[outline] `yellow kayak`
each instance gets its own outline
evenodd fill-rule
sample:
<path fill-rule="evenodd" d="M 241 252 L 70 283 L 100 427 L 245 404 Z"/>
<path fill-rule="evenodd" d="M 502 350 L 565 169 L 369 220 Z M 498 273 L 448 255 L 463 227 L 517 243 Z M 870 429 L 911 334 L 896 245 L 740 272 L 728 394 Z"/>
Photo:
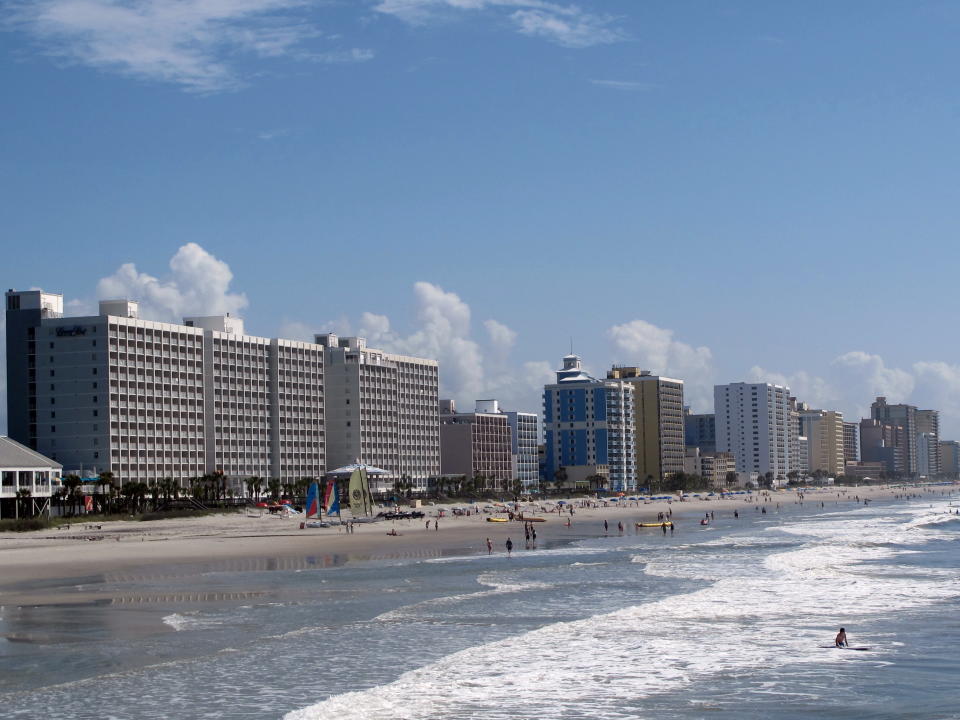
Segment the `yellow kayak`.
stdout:
<path fill-rule="evenodd" d="M 486 520 L 488 522 L 498 522 L 496 523 L 505 522 L 503 523 L 508 522 L 510 521 L 506 518 L 492 517 L 487 517 Z"/>
<path fill-rule="evenodd" d="M 642 523 L 638 522 L 634 524 L 637 527 L 656 527 L 658 528 L 664 526 L 670 527 L 674 524 L 670 521 L 654 523 Z"/>

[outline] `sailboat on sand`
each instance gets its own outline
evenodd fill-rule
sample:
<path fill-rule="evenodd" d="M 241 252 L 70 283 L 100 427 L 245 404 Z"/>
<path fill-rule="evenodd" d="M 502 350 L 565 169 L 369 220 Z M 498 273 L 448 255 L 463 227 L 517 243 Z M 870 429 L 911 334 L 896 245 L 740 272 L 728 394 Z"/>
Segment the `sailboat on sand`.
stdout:
<path fill-rule="evenodd" d="M 368 523 L 381 519 L 374 515 L 374 504 L 370 491 L 368 474 L 366 466 L 361 465 L 351 472 L 348 489 L 349 501 L 353 522 L 362 523 Z"/>

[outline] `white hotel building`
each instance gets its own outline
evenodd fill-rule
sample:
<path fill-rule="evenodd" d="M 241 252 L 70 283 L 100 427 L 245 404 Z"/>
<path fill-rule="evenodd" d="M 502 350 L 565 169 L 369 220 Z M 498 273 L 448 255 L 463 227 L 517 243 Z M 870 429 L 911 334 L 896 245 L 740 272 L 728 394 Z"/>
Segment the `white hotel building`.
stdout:
<path fill-rule="evenodd" d="M 386 475 L 371 475 L 372 490 L 390 490 L 395 480 L 409 480 L 418 491 L 426 490 L 429 479 L 440 476 L 439 391 L 439 367 L 435 360 L 398 355 L 367 347 L 365 338 L 343 337 L 329 333 L 316 336 L 316 347 L 325 350 L 326 384 L 327 453 L 330 469 L 355 463 L 362 463 L 387 471 Z"/>
<path fill-rule="evenodd" d="M 733 383 L 714 386 L 717 451 L 732 453 L 735 458 L 737 471 L 741 473 L 757 473 L 762 476 L 769 472 L 773 473 L 775 482 L 784 481 L 796 462 L 792 456 L 796 451 L 790 446 L 795 444 L 796 423 L 791 421 L 792 413 L 789 388 L 765 383 Z"/>
<path fill-rule="evenodd" d="M 6 292 L 8 413 L 11 437 L 87 478 L 107 470 L 122 482 L 172 478 L 181 482 L 220 470 L 236 485 L 246 477 L 277 478 L 285 482 L 323 475 L 328 468 L 359 461 L 387 470 L 390 478 L 410 478 L 419 489 L 440 473 L 437 361 L 394 355 L 367 348 L 363 339 L 320 335 L 314 343 L 246 335 L 240 319 L 227 316 L 185 318 L 183 325 L 140 319 L 137 303 L 124 300 L 101 302 L 99 315 L 64 318 L 62 295 L 39 291 L 11 292 Z M 333 365 L 332 382 L 327 387 L 327 365 Z"/>

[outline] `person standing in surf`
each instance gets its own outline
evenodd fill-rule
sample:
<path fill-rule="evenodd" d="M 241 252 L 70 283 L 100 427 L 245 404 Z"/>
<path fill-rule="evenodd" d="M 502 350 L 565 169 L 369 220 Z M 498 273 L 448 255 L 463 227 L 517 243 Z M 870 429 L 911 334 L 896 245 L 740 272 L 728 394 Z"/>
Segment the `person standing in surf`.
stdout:
<path fill-rule="evenodd" d="M 511 555 L 513 546 L 512 540 L 509 537 L 506 541 L 505 545 L 507 552 L 508 555 Z"/>
<path fill-rule="evenodd" d="M 835 639 L 835 643 L 836 647 L 847 647 L 848 643 L 847 636 L 844 628 L 841 627 Z"/>

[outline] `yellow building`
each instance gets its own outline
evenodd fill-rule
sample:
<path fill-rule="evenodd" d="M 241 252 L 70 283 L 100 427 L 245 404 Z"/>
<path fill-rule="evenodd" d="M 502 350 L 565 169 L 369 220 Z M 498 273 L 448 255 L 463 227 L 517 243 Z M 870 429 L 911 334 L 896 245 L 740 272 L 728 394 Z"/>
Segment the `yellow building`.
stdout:
<path fill-rule="evenodd" d="M 650 481 L 659 481 L 674 473 L 683 472 L 685 450 L 683 404 L 683 380 L 654 376 L 649 371 L 634 367 L 615 367 L 607 372 L 607 378 L 630 382 L 634 387 L 634 412 L 636 455 L 636 475 L 638 486 L 648 485 Z"/>
<path fill-rule="evenodd" d="M 846 472 L 846 464 L 844 452 L 844 426 L 842 413 L 835 411 L 816 410 L 803 408 L 799 410 L 800 433 L 808 438 L 808 468 L 810 472 L 820 470 L 834 477 L 838 477 Z"/>

